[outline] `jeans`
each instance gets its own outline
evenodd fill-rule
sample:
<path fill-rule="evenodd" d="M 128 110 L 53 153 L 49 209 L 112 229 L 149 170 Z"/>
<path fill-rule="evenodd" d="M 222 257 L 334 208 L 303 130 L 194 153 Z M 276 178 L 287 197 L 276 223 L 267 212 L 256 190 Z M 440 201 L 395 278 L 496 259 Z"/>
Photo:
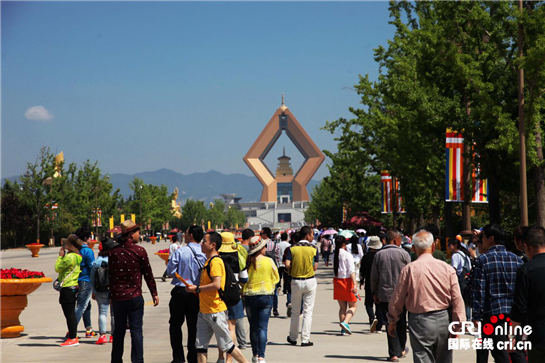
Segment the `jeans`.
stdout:
<path fill-rule="evenodd" d="M 250 337 L 253 356 L 258 356 L 264 358 L 267 341 L 267 336 L 268 324 L 272 306 L 273 296 L 271 295 L 261 295 L 259 296 L 246 296 L 246 309 L 248 318 L 250 325 Z"/>
<path fill-rule="evenodd" d="M 313 310 L 316 296 L 317 286 L 316 278 L 313 278 L 305 280 L 300 280 L 292 279 L 291 286 L 293 297 L 293 306 L 290 327 L 290 339 L 293 341 L 297 341 L 299 330 L 299 319 L 302 310 L 303 317 L 301 331 L 301 339 L 302 343 L 308 343 L 310 340 L 311 327 Z"/>
<path fill-rule="evenodd" d="M 187 319 L 187 329 L 188 333 L 187 340 L 187 350 L 188 348 L 187 361 L 190 363 L 197 363 L 197 355 L 195 347 L 196 331 L 199 309 L 199 299 L 195 294 L 189 293 L 183 288 L 176 286 L 171 292 L 171 299 L 169 305 L 170 315 L 169 324 L 170 342 L 172 350 L 173 362 L 178 363 L 185 362 L 183 343 L 182 326 Z"/>
<path fill-rule="evenodd" d="M 114 328 L 114 335 L 111 357 L 111 363 L 123 363 L 124 340 L 126 329 L 126 325 L 120 322 L 125 322 L 129 319 L 129 324 L 131 336 L 131 363 L 144 363 L 143 336 L 143 327 L 144 301 L 143 297 L 139 296 L 128 300 L 118 301 L 113 301 L 112 304 L 115 320 L 118 321 Z"/>
<path fill-rule="evenodd" d="M 407 337 L 406 316 L 406 312 L 405 307 L 402 313 L 399 318 L 398 322 L 396 324 L 396 328 L 395 337 L 391 337 L 388 333 L 387 335 L 388 347 L 389 358 L 396 356 L 400 358 L 406 346 Z M 389 302 L 380 302 L 380 307 L 383 318 L 386 323 L 388 321 L 387 316 Z"/>
<path fill-rule="evenodd" d="M 79 292 L 77 296 L 77 305 L 75 313 L 76 315 L 76 323 L 78 325 L 83 315 L 84 324 L 86 329 L 92 327 L 91 318 L 91 303 L 90 303 L 92 292 L 91 283 L 88 281 L 79 281 L 78 284 L 79 288 Z"/>
<path fill-rule="evenodd" d="M 96 292 L 95 295 L 99 310 L 99 318 L 98 322 L 99 324 L 99 332 L 102 336 L 102 334 L 106 334 L 107 328 L 107 320 L 108 308 L 110 304 L 109 297 L 109 292 Z M 112 311 L 111 314 L 111 331 L 113 334 L 114 326 L 114 316 Z"/>

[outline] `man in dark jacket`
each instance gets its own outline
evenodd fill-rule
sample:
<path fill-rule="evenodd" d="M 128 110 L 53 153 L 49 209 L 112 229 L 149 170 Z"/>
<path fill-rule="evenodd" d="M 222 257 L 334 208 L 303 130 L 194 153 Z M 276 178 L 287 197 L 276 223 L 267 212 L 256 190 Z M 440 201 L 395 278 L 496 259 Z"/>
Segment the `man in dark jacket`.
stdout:
<path fill-rule="evenodd" d="M 387 321 L 386 313 L 389 311 L 389 303 L 400 273 L 403 268 L 411 262 L 410 256 L 405 250 L 400 247 L 401 243 L 401 233 L 395 229 L 387 230 L 386 237 L 386 245 L 375 255 L 372 268 L 371 277 L 371 285 L 375 302 L 380 303 L 380 307 L 384 321 Z M 406 311 L 403 310 L 397 323 L 397 327 L 394 338 L 387 334 L 388 344 L 389 361 L 397 362 L 399 357 L 405 357 L 408 351 L 406 347 L 407 336 L 406 333 Z"/>
<path fill-rule="evenodd" d="M 370 236 L 367 241 L 367 245 L 368 251 L 363 258 L 360 267 L 360 288 L 365 282 L 365 300 L 364 302 L 369 319 L 370 329 L 371 333 L 381 330 L 384 324 L 383 315 L 378 304 L 373 301 L 373 293 L 371 285 L 371 274 L 373 262 L 376 253 L 383 247 L 378 236 Z M 373 311 L 373 304 L 375 309 Z"/>

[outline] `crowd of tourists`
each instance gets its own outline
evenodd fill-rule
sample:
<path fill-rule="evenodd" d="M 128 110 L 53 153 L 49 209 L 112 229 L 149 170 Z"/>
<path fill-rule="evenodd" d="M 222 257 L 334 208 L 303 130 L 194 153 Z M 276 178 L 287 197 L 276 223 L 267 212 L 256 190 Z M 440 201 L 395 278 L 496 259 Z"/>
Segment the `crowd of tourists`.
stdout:
<path fill-rule="evenodd" d="M 352 335 L 350 323 L 356 313 L 362 287 L 371 333 L 386 332 L 388 360 L 394 362 L 408 355 L 407 330 L 415 362 L 453 362 L 453 351 L 450 341 L 462 334 L 475 334 L 482 345 L 491 342 L 487 349 L 476 349 L 476 362 L 487 362 L 490 352 L 495 362 L 545 362 L 545 229 L 540 227 L 516 228 L 513 252 L 507 250 L 506 234 L 500 225 L 492 224 L 474 232 L 472 237 L 458 237 L 448 242 L 450 260 L 440 248 L 439 230 L 434 224 L 422 226 L 411 238 L 394 229 L 369 235 L 363 230 L 352 236 L 319 232 L 305 225 L 299 230 L 275 234 L 266 226 L 257 235 L 250 229 L 243 230 L 240 242 L 231 232 L 204 231 L 199 225 L 173 236 L 163 282 L 169 277 L 173 286 L 169 306 L 169 331 L 173 362 L 206 363 L 211 339 L 215 336 L 218 349 L 218 363 L 247 361 L 241 351 L 247 347 L 245 315 L 248 320 L 252 362 L 265 363 L 269 318 L 279 316 L 279 294 L 286 296 L 286 314 L 290 319 L 287 344 L 312 347 L 311 328 L 318 283 L 315 275 L 321 255 L 325 266 L 333 265 L 333 298 L 337 300 L 340 335 Z M 146 281 L 156 307 L 159 303 L 156 284 L 146 250 L 140 246 L 140 226 L 129 219 L 121 224 L 121 232 L 117 239 L 103 238 L 98 258 L 86 244 L 91 234 L 87 228 L 81 228 L 63 240 L 55 268 L 58 273 L 59 300 L 67 322 L 68 332 L 62 347 L 78 346 L 77 326 L 83 316 L 86 337 L 97 337 L 96 344 L 112 343 L 111 363 L 122 362 L 125 332 L 131 330 L 131 362 L 143 362 L 143 315 L 142 278 Z M 99 312 L 98 334 L 93 330 L 91 322 L 91 300 L 96 300 Z M 111 306 L 111 336 L 107 338 L 107 315 Z M 182 334 L 184 323 L 187 330 L 185 353 Z M 527 349 L 516 343 L 531 341 L 531 348 Z"/>

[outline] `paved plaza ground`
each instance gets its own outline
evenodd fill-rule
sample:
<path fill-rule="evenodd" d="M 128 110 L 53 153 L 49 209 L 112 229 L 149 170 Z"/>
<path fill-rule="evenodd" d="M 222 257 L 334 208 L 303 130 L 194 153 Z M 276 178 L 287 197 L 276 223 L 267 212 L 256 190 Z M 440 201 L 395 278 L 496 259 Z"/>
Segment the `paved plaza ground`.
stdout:
<path fill-rule="evenodd" d="M 354 333 L 350 336 L 341 336 L 337 320 L 338 304 L 332 297 L 332 267 L 327 268 L 321 263 L 317 273 L 318 279 L 318 292 L 313 317 L 311 340 L 316 344 L 312 347 L 291 346 L 285 341 L 289 328 L 289 320 L 286 316 L 285 296 L 279 296 L 280 318 L 270 318 L 266 362 L 369 362 L 386 361 L 387 355 L 386 333 L 370 334 L 367 315 L 362 301 L 351 325 Z M 22 313 L 20 319 L 26 330 L 20 338 L 1 339 L 1 363 L 84 362 L 110 362 L 111 344 L 95 345 L 96 338 L 84 339 L 83 324 L 79 325 L 80 346 L 68 348 L 59 347 L 67 330 L 66 323 L 58 299 L 58 294 L 50 284 L 45 284 L 29 296 L 28 306 Z M 169 312 L 168 305 L 170 299 L 171 283 L 159 280 L 165 268 L 164 262 L 152 253 L 169 246 L 165 241 L 155 245 L 143 243 L 149 254 L 159 291 L 160 303 L 157 307 L 153 307 L 147 286 L 143 287 L 145 301 L 144 332 L 145 363 L 168 363 L 172 360 L 168 329 Z M 57 278 L 54 268 L 55 261 L 58 256 L 58 248 L 42 248 L 39 258 L 31 258 L 27 248 L 1 251 L 1 260 L 2 268 L 14 267 L 42 271 L 49 277 Z M 454 351 L 454 362 L 475 362 L 475 351 Z M 93 300 L 92 319 L 94 329 L 98 331 L 98 307 Z M 130 333 L 125 337 L 125 362 L 130 362 Z M 208 362 L 216 362 L 217 350 L 212 348 L 209 352 Z M 251 349 L 245 349 L 243 354 L 251 361 Z M 412 353 L 406 358 L 399 361 L 405 363 L 412 362 Z"/>

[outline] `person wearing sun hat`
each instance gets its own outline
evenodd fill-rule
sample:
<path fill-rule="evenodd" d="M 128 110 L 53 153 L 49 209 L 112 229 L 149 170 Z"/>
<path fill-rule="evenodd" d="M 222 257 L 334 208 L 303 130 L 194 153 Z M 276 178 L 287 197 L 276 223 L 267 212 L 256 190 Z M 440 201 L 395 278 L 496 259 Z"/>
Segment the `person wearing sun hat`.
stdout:
<path fill-rule="evenodd" d="M 267 342 L 267 334 L 268 324 L 273 304 L 273 299 L 279 278 L 278 270 L 273 260 L 266 255 L 267 240 L 262 239 L 260 236 L 253 236 L 250 241 L 250 248 L 248 254 L 247 268 L 248 272 L 248 282 L 244 285 L 243 294 L 245 297 L 247 314 L 250 325 L 250 335 L 252 350 L 253 362 L 265 363 L 265 350 Z"/>
<path fill-rule="evenodd" d="M 136 224 L 131 220 L 126 220 L 120 225 L 121 233 L 119 244 L 109 251 L 109 269 L 110 297 L 115 320 L 121 322 L 129 321 L 132 345 L 131 350 L 131 358 L 133 363 L 143 362 L 144 351 L 143 346 L 143 328 L 144 300 L 142 296 L 142 276 L 143 276 L 152 295 L 154 306 L 159 305 L 159 300 L 155 281 L 146 250 L 142 247 L 137 245 L 140 235 L 140 224 Z M 126 325 L 117 323 L 114 328 L 114 338 L 112 348 L 112 363 L 122 363 Z"/>
<path fill-rule="evenodd" d="M 74 346 L 80 345 L 77 335 L 77 322 L 75 313 L 76 299 L 78 288 L 78 278 L 81 270 L 80 266 L 82 258 L 79 252 L 81 250 L 83 243 L 76 235 L 72 234 L 67 238 L 63 238 L 61 242 L 63 246 L 59 251 L 59 256 L 55 265 L 55 271 L 59 273 L 58 280 L 61 286 L 59 301 L 66 319 L 68 328 L 68 336 L 65 342 L 61 343 L 61 347 Z"/>

